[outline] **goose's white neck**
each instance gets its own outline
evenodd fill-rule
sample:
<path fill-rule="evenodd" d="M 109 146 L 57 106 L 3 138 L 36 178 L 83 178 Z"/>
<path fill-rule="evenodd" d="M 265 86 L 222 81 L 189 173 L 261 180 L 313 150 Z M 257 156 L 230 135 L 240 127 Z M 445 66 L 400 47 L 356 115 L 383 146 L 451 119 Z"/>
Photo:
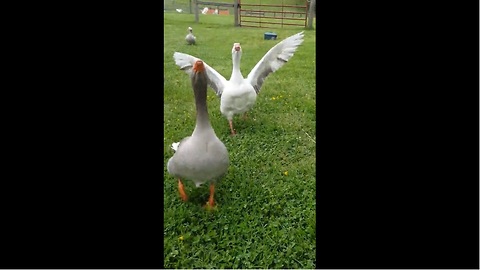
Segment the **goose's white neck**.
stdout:
<path fill-rule="evenodd" d="M 232 56 L 233 65 L 231 79 L 230 77 L 230 81 L 236 81 L 243 80 L 243 77 L 240 70 L 240 67 L 241 53 L 233 53 Z"/>

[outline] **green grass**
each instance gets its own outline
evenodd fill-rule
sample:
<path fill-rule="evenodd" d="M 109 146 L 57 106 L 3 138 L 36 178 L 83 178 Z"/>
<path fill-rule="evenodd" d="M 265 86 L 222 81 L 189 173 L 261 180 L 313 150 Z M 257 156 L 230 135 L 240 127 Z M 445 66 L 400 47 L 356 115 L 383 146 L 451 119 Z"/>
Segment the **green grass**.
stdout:
<path fill-rule="evenodd" d="M 193 14 L 166 14 L 164 22 L 164 71 L 164 131 L 164 256 L 165 268 L 315 268 L 316 230 L 315 207 L 315 158 L 316 136 L 315 121 L 315 31 L 305 31 L 305 40 L 291 59 L 279 70 L 268 77 L 262 87 L 255 106 L 249 113 L 247 121 L 236 115 L 233 121 L 238 134 L 231 138 L 227 119 L 219 112 L 220 101 L 210 88 L 208 92 L 208 108 L 212 126 L 229 151 L 230 165 L 228 173 L 216 186 L 215 198 L 218 208 L 210 213 L 202 207 L 209 198 L 208 184 L 197 189 L 191 181 L 183 181 L 190 201 L 184 203 L 179 198 L 176 179 L 168 174 L 166 164 L 174 152 L 170 147 L 171 143 L 191 135 L 195 125 L 195 109 L 193 92 L 188 75 L 178 69 L 173 60 L 173 53 L 177 51 L 193 55 L 202 59 L 226 78 L 230 78 L 232 68 L 231 49 L 234 42 L 240 42 L 243 50 L 241 69 L 245 77 L 266 52 L 279 41 L 262 40 L 265 29 L 233 27 L 233 19 L 228 16 L 202 16 L 199 24 L 195 24 Z M 192 26 L 198 41 L 196 46 L 187 46 L 184 40 L 188 26 Z M 283 39 L 302 30 L 293 28 L 276 30 L 279 39 Z"/>

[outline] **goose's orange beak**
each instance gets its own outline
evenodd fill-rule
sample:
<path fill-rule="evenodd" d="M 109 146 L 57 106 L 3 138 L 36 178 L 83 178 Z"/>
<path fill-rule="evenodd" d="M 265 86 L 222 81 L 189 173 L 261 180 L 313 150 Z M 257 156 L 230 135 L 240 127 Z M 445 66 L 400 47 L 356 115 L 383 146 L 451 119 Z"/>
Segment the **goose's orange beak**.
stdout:
<path fill-rule="evenodd" d="M 194 71 L 198 73 L 199 72 L 203 72 L 205 71 L 205 67 L 202 61 L 201 60 L 197 60 L 194 65 L 193 68 Z"/>

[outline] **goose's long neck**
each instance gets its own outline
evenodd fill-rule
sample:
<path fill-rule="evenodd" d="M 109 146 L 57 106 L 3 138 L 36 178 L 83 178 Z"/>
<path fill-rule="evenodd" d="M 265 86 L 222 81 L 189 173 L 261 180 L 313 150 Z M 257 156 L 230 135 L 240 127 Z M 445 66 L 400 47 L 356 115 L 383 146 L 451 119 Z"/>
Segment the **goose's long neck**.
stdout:
<path fill-rule="evenodd" d="M 236 80 L 243 79 L 243 77 L 240 70 L 240 66 L 241 54 L 239 53 L 234 53 L 232 57 L 233 65 L 231 79 L 229 79 L 234 81 Z"/>
<path fill-rule="evenodd" d="M 201 87 L 197 88 L 194 89 L 195 102 L 196 106 L 196 126 L 194 132 L 195 133 L 212 130 L 209 118 L 207 106 L 207 88 L 205 84 L 205 87 Z"/>

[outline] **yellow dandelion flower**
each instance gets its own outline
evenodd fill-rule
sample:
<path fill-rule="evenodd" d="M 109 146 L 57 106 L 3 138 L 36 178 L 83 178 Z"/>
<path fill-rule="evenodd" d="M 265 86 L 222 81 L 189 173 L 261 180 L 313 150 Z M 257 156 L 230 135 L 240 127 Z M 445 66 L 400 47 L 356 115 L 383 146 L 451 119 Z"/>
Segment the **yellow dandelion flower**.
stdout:
<path fill-rule="evenodd" d="M 275 100 L 275 97 L 272 97 L 272 100 Z"/>
<path fill-rule="evenodd" d="M 288 176 L 288 171 L 285 171 L 284 174 L 286 176 Z"/>
<path fill-rule="evenodd" d="M 184 239 L 183 235 L 182 237 L 181 235 L 178 239 L 181 241 L 185 240 Z"/>

